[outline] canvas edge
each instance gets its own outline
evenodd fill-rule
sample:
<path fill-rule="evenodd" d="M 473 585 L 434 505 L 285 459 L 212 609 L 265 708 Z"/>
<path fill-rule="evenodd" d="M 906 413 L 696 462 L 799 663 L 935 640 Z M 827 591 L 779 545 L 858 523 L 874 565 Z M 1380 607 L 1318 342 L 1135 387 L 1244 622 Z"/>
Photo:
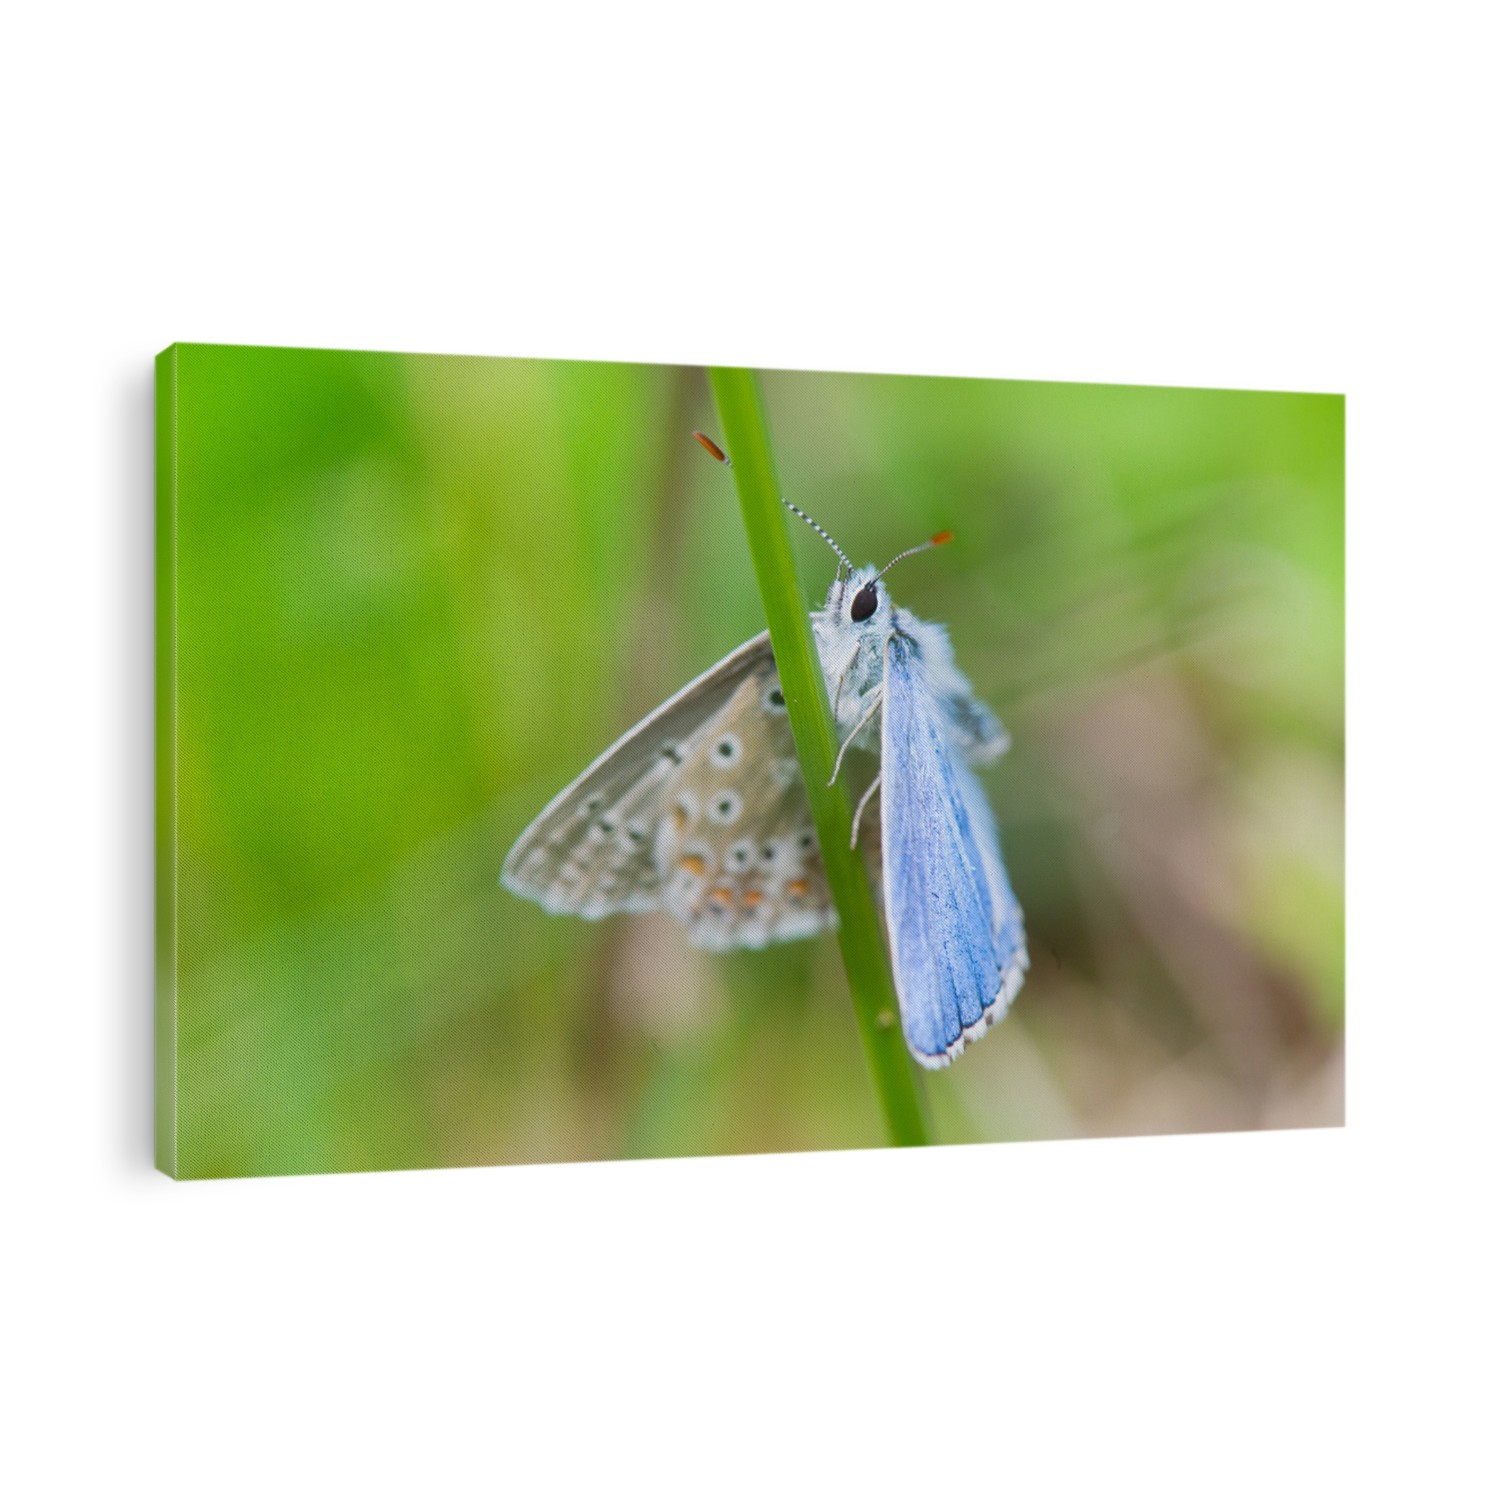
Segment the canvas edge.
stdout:
<path fill-rule="evenodd" d="M 154 958 L 154 1157 L 156 1169 L 171 1177 L 178 1178 L 177 1020 L 177 651 L 178 369 L 179 345 L 173 344 L 155 357 L 155 547 L 154 868 L 155 889 Z"/>

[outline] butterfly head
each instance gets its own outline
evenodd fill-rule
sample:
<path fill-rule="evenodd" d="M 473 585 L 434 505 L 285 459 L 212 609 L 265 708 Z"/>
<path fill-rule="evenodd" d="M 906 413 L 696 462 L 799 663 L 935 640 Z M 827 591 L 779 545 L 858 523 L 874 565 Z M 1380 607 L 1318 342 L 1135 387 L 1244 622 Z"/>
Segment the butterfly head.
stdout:
<path fill-rule="evenodd" d="M 852 629 L 857 633 L 884 637 L 891 628 L 892 606 L 888 592 L 882 580 L 884 573 L 906 557 L 945 543 L 952 538 L 952 532 L 942 531 L 915 547 L 907 549 L 878 570 L 872 564 L 858 569 L 840 567 L 828 595 L 824 610 L 841 626 Z"/>
<path fill-rule="evenodd" d="M 825 604 L 825 612 L 841 626 L 860 634 L 882 635 L 890 632 L 892 607 L 890 597 L 877 569 L 872 565 L 866 565 L 845 576 L 841 570 L 831 585 Z"/>
<path fill-rule="evenodd" d="M 816 531 L 838 555 L 839 567 L 825 603 L 825 612 L 839 627 L 852 629 L 859 634 L 881 635 L 889 632 L 891 621 L 891 602 L 881 579 L 895 564 L 912 555 L 945 544 L 954 536 L 951 531 L 941 531 L 916 546 L 906 549 L 877 571 L 871 564 L 857 570 L 842 549 L 827 531 L 791 501 L 783 499 L 783 504 Z M 717 452 L 717 448 L 698 434 L 699 440 Z"/>

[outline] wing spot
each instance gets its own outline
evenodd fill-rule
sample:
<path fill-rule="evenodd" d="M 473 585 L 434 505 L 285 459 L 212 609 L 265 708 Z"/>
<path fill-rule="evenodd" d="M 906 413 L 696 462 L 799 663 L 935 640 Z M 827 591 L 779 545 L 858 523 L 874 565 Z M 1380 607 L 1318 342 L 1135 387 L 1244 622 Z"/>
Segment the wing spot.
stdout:
<path fill-rule="evenodd" d="M 756 889 L 747 889 L 742 896 L 742 903 L 745 907 L 753 909 L 761 904 L 765 899 L 763 893 Z"/>
<path fill-rule="evenodd" d="M 583 811 L 586 816 L 591 817 L 597 813 L 603 805 L 604 799 L 601 794 L 596 793 L 589 796 L 583 804 Z"/>
<path fill-rule="evenodd" d="M 677 742 L 669 741 L 663 744 L 661 751 L 661 757 L 675 765 L 682 765 L 684 758 L 683 752 Z"/>
<path fill-rule="evenodd" d="M 696 854 L 687 854 L 679 860 L 679 869 L 695 879 L 701 877 L 707 873 L 707 863 L 702 857 Z"/>
<path fill-rule="evenodd" d="M 812 849 L 816 841 L 814 832 L 810 830 L 805 830 L 798 836 L 798 848 L 804 851 L 808 851 Z"/>
<path fill-rule="evenodd" d="M 786 883 L 785 892 L 788 900 L 794 904 L 799 904 L 808 895 L 809 885 L 805 879 L 797 878 Z"/>
<path fill-rule="evenodd" d="M 795 757 L 779 757 L 772 764 L 772 776 L 775 783 L 784 789 L 793 785 L 801 778 L 800 766 Z"/>
<path fill-rule="evenodd" d="M 740 739 L 732 733 L 726 733 L 715 744 L 712 752 L 715 763 L 725 769 L 731 769 L 739 764 L 743 756 L 743 749 Z"/>
<path fill-rule="evenodd" d="M 737 792 L 727 790 L 717 794 L 709 808 L 709 818 L 720 825 L 729 825 L 738 820 L 743 809 L 743 800 Z"/>
<path fill-rule="evenodd" d="M 709 894 L 708 900 L 710 905 L 719 911 L 728 911 L 733 905 L 733 892 L 729 887 L 720 886 L 712 890 Z"/>
<path fill-rule="evenodd" d="M 644 843 L 647 837 L 647 830 L 644 824 L 637 819 L 628 824 L 625 831 L 628 841 L 632 844 L 638 846 Z"/>
<path fill-rule="evenodd" d="M 784 694 L 777 683 L 772 683 L 762 697 L 762 706 L 765 711 L 772 714 L 785 715 L 787 711 Z"/>
<path fill-rule="evenodd" d="M 734 873 L 740 873 L 748 869 L 753 861 L 754 856 L 753 847 L 748 840 L 739 840 L 727 848 L 724 857 L 724 865 L 727 870 Z"/>

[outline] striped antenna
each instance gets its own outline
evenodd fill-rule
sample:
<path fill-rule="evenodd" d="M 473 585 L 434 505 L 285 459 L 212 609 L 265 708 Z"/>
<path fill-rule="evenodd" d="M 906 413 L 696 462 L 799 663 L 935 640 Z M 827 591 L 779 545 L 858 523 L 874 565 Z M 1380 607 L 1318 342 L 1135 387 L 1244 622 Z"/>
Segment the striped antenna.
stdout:
<path fill-rule="evenodd" d="M 836 577 L 841 578 L 846 567 L 851 574 L 855 571 L 852 563 L 827 531 L 797 506 L 783 497 L 782 503 L 791 511 L 803 520 L 826 541 L 839 557 L 840 564 Z M 701 431 L 694 430 L 691 435 L 715 460 L 727 467 L 732 467 L 732 461 L 718 443 Z"/>
<path fill-rule="evenodd" d="M 823 538 L 839 557 L 840 565 L 836 578 L 841 578 L 845 567 L 852 574 L 855 570 L 847 556 L 826 530 L 796 505 L 783 497 L 782 502 L 787 508 L 810 526 L 819 536 Z"/>
<path fill-rule="evenodd" d="M 954 533 L 950 530 L 945 530 L 937 533 L 926 541 L 899 554 L 889 562 L 880 571 L 877 577 L 882 576 L 900 561 L 915 554 L 943 545 L 952 540 Z"/>

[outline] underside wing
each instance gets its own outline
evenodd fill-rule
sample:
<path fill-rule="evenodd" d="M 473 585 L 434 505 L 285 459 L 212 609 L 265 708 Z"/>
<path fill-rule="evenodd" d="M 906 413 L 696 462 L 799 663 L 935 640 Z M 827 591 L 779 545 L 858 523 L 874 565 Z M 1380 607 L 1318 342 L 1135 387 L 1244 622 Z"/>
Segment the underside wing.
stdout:
<path fill-rule="evenodd" d="M 725 659 L 629 732 L 556 797 L 518 839 L 501 872 L 505 886 L 555 912 L 594 918 L 664 908 L 685 926 L 691 942 L 712 949 L 754 947 L 810 935 L 836 923 L 768 638 L 762 634 Z"/>
<path fill-rule="evenodd" d="M 505 859 L 501 882 L 516 894 L 538 901 L 549 911 L 599 917 L 618 911 L 646 911 L 662 904 L 654 847 L 670 781 L 688 756 L 690 746 L 748 678 L 775 669 L 768 635 L 762 632 L 676 694 L 604 752 L 550 802 L 520 836 Z"/>
<path fill-rule="evenodd" d="M 904 1032 L 912 1054 L 926 1067 L 942 1067 L 1002 1014 L 1020 983 L 1025 961 L 1019 910 L 1005 878 L 992 817 L 928 681 L 917 644 L 899 631 L 887 641 L 882 733 L 882 848 L 887 925 Z"/>
<path fill-rule="evenodd" d="M 657 841 L 657 865 L 662 874 L 665 908 L 685 925 L 694 944 L 708 948 L 754 947 L 807 936 L 833 924 L 835 918 L 786 711 L 774 670 L 766 667 L 744 680 L 698 740 L 670 783 Z"/>

